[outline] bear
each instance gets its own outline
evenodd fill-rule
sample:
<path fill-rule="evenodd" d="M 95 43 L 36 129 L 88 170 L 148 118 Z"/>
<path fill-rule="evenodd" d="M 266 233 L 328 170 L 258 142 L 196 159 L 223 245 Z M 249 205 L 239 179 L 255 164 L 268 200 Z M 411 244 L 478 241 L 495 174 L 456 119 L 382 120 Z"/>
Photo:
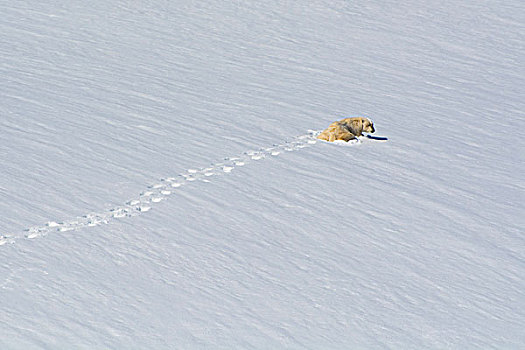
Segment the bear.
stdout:
<path fill-rule="evenodd" d="M 346 142 L 353 140 L 362 135 L 363 132 L 370 133 L 374 133 L 375 131 L 373 122 L 369 119 L 364 117 L 354 117 L 352 118 L 346 118 L 339 121 L 334 122 L 326 129 L 320 133 L 317 137 L 319 139 L 331 142 L 338 140 L 342 140 Z"/>

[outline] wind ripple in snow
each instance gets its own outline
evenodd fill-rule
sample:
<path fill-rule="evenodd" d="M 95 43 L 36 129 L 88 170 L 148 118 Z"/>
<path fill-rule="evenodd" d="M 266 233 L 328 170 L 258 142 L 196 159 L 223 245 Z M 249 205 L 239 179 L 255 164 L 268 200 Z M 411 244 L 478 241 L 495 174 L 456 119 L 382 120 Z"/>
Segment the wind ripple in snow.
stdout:
<path fill-rule="evenodd" d="M 190 169 L 176 177 L 167 177 L 150 186 L 137 197 L 128 201 L 124 205 L 118 206 L 106 211 L 97 213 L 90 213 L 77 218 L 61 222 L 51 221 L 42 226 L 36 226 L 26 229 L 24 234 L 14 235 L 9 234 L 0 236 L 0 246 L 15 243 L 16 239 L 32 239 L 45 236 L 52 232 L 63 232 L 77 230 L 109 223 L 114 219 L 136 216 L 144 212 L 151 210 L 152 206 L 164 200 L 180 187 L 195 181 L 209 182 L 210 177 L 229 173 L 237 167 L 269 157 L 276 156 L 283 152 L 299 150 L 316 143 L 318 132 L 310 130 L 307 134 L 296 137 L 291 141 L 255 151 L 244 152 L 241 156 L 225 158 L 224 162 L 213 164 L 208 167 L 197 169 Z"/>

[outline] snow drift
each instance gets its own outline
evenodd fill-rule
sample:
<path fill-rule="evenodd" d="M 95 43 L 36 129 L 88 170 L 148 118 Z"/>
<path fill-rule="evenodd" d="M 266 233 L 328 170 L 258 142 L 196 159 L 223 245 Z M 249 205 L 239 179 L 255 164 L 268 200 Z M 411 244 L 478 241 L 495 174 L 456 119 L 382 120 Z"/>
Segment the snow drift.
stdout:
<path fill-rule="evenodd" d="M 0 247 L 0 347 L 4 349 L 111 348 L 519 348 L 525 345 L 524 248 L 524 132 L 523 6 L 520 1 L 409 2 L 377 1 L 360 4 L 341 1 L 280 2 L 154 1 L 135 2 L 5 2 L 0 5 L 0 174 L 0 235 L 5 236 Z M 309 143 L 307 131 L 324 129 L 332 120 L 349 115 L 368 115 L 374 120 L 378 135 L 389 139 L 384 143 L 366 139 L 347 148 L 321 142 Z"/>

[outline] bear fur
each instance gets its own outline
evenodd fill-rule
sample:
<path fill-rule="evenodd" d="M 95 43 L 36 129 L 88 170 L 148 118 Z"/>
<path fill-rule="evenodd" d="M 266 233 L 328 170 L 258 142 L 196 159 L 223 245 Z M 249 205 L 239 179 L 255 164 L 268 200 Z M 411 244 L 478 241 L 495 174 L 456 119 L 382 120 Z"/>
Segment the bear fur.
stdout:
<path fill-rule="evenodd" d="M 317 137 L 319 139 L 331 142 L 338 140 L 342 140 L 347 142 L 361 136 L 363 132 L 370 133 L 374 133 L 375 131 L 373 123 L 370 119 L 363 117 L 356 117 L 352 118 L 346 118 L 339 121 L 334 122 L 326 129 L 320 133 Z"/>

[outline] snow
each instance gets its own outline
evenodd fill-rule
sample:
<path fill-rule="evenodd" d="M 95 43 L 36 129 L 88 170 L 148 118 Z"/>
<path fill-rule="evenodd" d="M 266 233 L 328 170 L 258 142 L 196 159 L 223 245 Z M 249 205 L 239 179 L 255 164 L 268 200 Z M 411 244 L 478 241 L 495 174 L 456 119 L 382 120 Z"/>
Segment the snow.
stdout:
<path fill-rule="evenodd" d="M 523 61 L 525 9 L 521 1 L 372 1 L 364 3 L 325 0 L 244 2 L 202 1 L 159 1 L 124 2 L 95 0 L 90 2 L 0 2 L 0 214 L 0 349 L 312 348 L 422 349 L 519 348 L 525 347 L 525 261 L 524 70 Z M 316 142 L 311 130 L 321 130 L 338 118 L 363 114 L 374 120 L 377 137 L 350 144 Z"/>

